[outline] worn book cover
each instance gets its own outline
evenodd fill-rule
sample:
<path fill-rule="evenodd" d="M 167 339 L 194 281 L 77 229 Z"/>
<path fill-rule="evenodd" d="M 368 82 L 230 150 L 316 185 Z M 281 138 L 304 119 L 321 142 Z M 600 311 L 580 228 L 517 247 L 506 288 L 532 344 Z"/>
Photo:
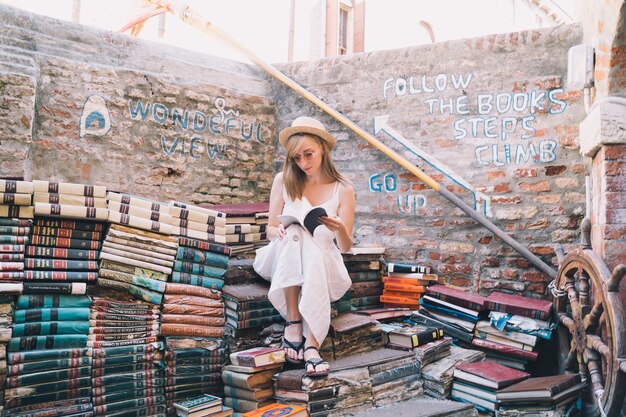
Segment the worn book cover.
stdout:
<path fill-rule="evenodd" d="M 541 320 L 547 320 L 552 310 L 553 305 L 551 301 L 543 300 L 498 292 L 492 292 L 485 300 L 485 308 L 496 311 L 525 316 Z"/>
<path fill-rule="evenodd" d="M 268 300 L 269 284 L 259 283 L 254 283 L 252 284 L 230 285 L 224 286 L 222 290 L 225 297 L 230 298 L 238 302 L 244 302 L 258 300 Z"/>
<path fill-rule="evenodd" d="M 410 348 L 414 348 L 441 338 L 444 336 L 444 328 L 433 328 L 425 329 L 421 327 L 416 327 L 412 326 L 408 327 L 397 328 L 388 332 L 387 335 L 389 342 L 398 345 L 404 346 Z"/>
<path fill-rule="evenodd" d="M 543 377 L 530 378 L 522 381 L 500 390 L 497 393 L 498 400 L 517 400 L 522 399 L 529 401 L 545 399 L 549 399 L 566 390 L 577 385 L 581 382 L 581 374 L 566 374 L 564 375 L 558 375 Z"/>
<path fill-rule="evenodd" d="M 532 361 L 536 361 L 538 357 L 538 352 L 529 351 L 516 348 L 511 346 L 480 338 L 474 337 L 471 342 L 471 345 L 475 348 L 482 350 L 488 351 L 490 350 L 499 353 L 515 357 L 520 359 Z"/>
<path fill-rule="evenodd" d="M 256 367 L 273 364 L 281 363 L 285 362 L 285 351 L 281 348 L 259 347 L 248 349 L 230 354 L 230 360 L 233 365 Z"/>
<path fill-rule="evenodd" d="M 300 406 L 294 405 L 281 404 L 273 403 L 260 408 L 250 412 L 244 413 L 242 417 L 271 417 L 275 416 L 288 417 L 304 417 L 308 416 L 306 408 Z"/>
<path fill-rule="evenodd" d="M 250 389 L 265 388 L 272 385 L 272 377 L 277 371 L 273 369 L 268 370 L 253 374 L 240 373 L 231 371 L 222 371 L 222 380 L 224 384 L 245 389 Z"/>
<path fill-rule="evenodd" d="M 430 273 L 431 268 L 428 266 L 416 264 L 389 262 L 391 263 L 387 263 L 387 271 L 391 273 L 391 272 L 414 273 L 422 273 L 426 274 Z"/>
<path fill-rule="evenodd" d="M 433 286 L 429 286 L 426 290 L 426 294 L 434 298 L 451 303 L 455 305 L 479 312 L 483 310 L 485 301 L 485 297 L 448 287 L 444 285 L 435 285 Z"/>
<path fill-rule="evenodd" d="M 525 372 L 504 366 L 492 361 L 483 361 L 481 362 L 458 364 L 454 372 L 454 377 L 462 381 L 493 389 L 498 389 L 503 388 L 528 378 L 530 375 Z"/>

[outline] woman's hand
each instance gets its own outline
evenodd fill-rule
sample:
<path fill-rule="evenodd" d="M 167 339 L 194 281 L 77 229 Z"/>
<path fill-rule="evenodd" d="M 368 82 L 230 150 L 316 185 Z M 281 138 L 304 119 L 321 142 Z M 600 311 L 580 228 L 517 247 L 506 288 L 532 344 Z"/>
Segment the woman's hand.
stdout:
<path fill-rule="evenodd" d="M 345 230 L 345 225 L 342 219 L 338 216 L 323 216 L 319 218 L 320 223 L 326 226 L 330 231 L 335 232 Z"/>
<path fill-rule="evenodd" d="M 283 224 L 281 222 L 276 228 L 276 236 L 281 240 L 283 240 L 286 236 L 286 230 Z"/>

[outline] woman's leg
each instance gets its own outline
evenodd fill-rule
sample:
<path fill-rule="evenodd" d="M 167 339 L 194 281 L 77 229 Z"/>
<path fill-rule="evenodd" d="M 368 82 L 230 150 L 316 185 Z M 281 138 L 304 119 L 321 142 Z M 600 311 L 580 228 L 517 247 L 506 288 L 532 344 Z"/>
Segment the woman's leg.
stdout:
<path fill-rule="evenodd" d="M 306 345 L 304 353 L 304 359 L 305 361 L 313 359 L 321 359 L 318 349 L 319 351 L 320 344 L 314 339 L 313 335 L 309 335 L 306 341 Z M 306 373 L 320 373 L 329 371 L 329 366 L 327 362 L 322 362 L 315 366 L 311 364 L 306 364 Z M 311 346 L 316 349 L 306 349 Z"/>
<path fill-rule="evenodd" d="M 298 304 L 301 286 L 285 287 L 284 289 L 284 293 L 287 309 L 287 314 L 286 321 L 298 321 L 302 319 L 298 308 Z M 285 339 L 293 342 L 297 345 L 302 338 L 302 324 L 293 324 L 285 327 L 284 335 Z M 285 348 L 286 355 L 295 360 L 303 360 L 303 351 L 301 350 L 297 352 L 293 349 L 289 348 Z"/>

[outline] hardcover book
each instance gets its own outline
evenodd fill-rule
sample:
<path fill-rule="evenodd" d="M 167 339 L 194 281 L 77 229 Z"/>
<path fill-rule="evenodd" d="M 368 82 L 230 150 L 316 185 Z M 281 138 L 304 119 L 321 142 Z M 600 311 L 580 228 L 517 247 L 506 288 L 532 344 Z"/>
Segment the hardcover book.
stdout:
<path fill-rule="evenodd" d="M 464 291 L 458 290 L 442 285 L 436 285 L 426 288 L 426 294 L 434 298 L 454 304 L 458 306 L 473 310 L 479 312 L 483 310 L 485 301 L 485 297 L 476 294 L 472 294 Z"/>
<path fill-rule="evenodd" d="M 529 402 L 539 400 L 550 399 L 563 392 L 581 383 L 581 374 L 566 374 L 553 376 L 529 378 L 500 390 L 497 393 L 498 400 L 506 401 L 509 400 L 523 400 Z"/>
<path fill-rule="evenodd" d="M 483 362 L 465 363 L 457 365 L 453 375 L 457 379 L 464 382 L 484 387 L 490 389 L 501 389 L 528 378 L 530 376 L 528 373 L 507 367 L 491 361 L 481 361 Z"/>
<path fill-rule="evenodd" d="M 403 327 L 391 331 L 387 334 L 389 342 L 397 345 L 404 346 L 408 348 L 414 348 L 441 338 L 444 336 L 444 329 L 440 328 L 435 328 L 425 329 L 413 327 Z"/>
<path fill-rule="evenodd" d="M 328 215 L 325 209 L 321 207 L 316 207 L 304 213 L 299 216 L 287 215 L 279 215 L 278 219 L 283 225 L 286 229 L 290 225 L 295 223 L 300 225 L 305 229 L 313 236 L 316 228 L 322 224 L 320 221 L 320 217 L 326 216 L 327 218 Z"/>
<path fill-rule="evenodd" d="M 232 364 L 242 366 L 257 367 L 272 364 L 282 363 L 285 362 L 285 351 L 281 348 L 257 347 L 237 352 L 231 353 L 230 358 Z"/>
<path fill-rule="evenodd" d="M 294 405 L 284 404 L 280 404 L 274 403 L 252 411 L 244 413 L 242 417 L 270 417 L 274 416 L 289 417 L 307 417 L 307 411 L 305 407 Z"/>
<path fill-rule="evenodd" d="M 391 262 L 387 264 L 387 271 L 391 273 L 391 272 L 414 273 L 418 273 L 429 274 L 431 269 L 429 266 L 415 264 L 399 263 Z"/>
<path fill-rule="evenodd" d="M 485 300 L 485 308 L 496 311 L 525 316 L 541 320 L 547 320 L 552 310 L 552 301 L 542 300 L 515 295 L 497 292 L 492 292 Z"/>
<path fill-rule="evenodd" d="M 174 402 L 174 408 L 185 412 L 186 413 L 191 413 L 200 410 L 213 407 L 217 405 L 222 406 L 222 399 L 218 397 L 207 394 L 203 395 L 199 396 L 188 399 L 187 400 Z"/>

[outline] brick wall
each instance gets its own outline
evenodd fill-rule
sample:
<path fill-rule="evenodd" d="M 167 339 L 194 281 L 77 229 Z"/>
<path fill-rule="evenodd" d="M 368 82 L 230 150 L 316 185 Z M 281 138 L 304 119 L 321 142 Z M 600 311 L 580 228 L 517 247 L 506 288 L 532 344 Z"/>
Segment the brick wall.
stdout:
<path fill-rule="evenodd" d="M 585 202 L 584 177 L 589 168 L 578 152 L 578 124 L 584 117 L 581 92 L 564 90 L 567 49 L 581 42 L 582 35 L 580 26 L 564 26 L 557 28 L 492 36 L 403 49 L 359 54 L 348 57 L 284 65 L 279 68 L 313 93 L 424 170 L 439 182 L 488 215 L 494 222 L 546 262 L 555 264 L 554 247 L 559 243 L 569 250 L 578 237 Z M 292 119 L 302 114 L 320 117 L 339 139 L 334 155 L 340 169 L 353 181 L 357 193 L 356 240 L 361 243 L 383 243 L 391 258 L 431 263 L 449 283 L 487 293 L 497 288 L 538 296 L 545 294 L 548 278 L 529 266 L 527 261 L 442 197 L 335 121 L 283 86 L 274 84 L 280 128 L 287 126 Z M 425 153 L 436 158 L 427 164 L 421 156 Z"/>

